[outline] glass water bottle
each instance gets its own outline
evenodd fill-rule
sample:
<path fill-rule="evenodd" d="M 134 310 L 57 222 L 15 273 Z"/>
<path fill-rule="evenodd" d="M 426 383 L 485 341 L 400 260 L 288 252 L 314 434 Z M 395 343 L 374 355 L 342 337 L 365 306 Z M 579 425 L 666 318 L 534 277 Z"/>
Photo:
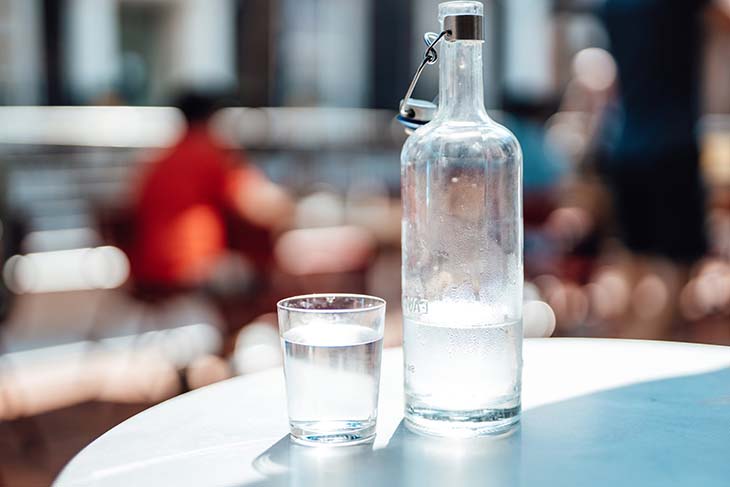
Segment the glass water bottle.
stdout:
<path fill-rule="evenodd" d="M 406 140 L 401 156 L 403 214 L 402 227 L 402 272 L 404 325 L 405 424 L 415 431 L 444 436 L 475 436 L 503 432 L 519 421 L 522 356 L 523 227 L 522 218 L 521 148 L 512 133 L 489 118 L 484 106 L 482 67 L 483 30 L 482 25 L 482 3 L 458 1 L 439 4 L 439 20 L 446 33 L 440 45 L 439 105 L 432 121 L 419 128 Z"/>

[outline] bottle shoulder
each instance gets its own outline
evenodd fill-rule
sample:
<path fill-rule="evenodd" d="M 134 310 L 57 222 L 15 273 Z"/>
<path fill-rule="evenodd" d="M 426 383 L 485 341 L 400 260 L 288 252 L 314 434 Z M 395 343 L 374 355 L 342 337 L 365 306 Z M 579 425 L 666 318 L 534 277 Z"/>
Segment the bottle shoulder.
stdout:
<path fill-rule="evenodd" d="M 522 154 L 519 142 L 512 132 L 507 128 L 493 121 L 484 122 L 444 121 L 435 120 L 416 130 L 405 142 L 402 152 L 402 160 L 427 159 L 437 155 L 441 157 L 477 157 L 481 154 L 484 158 L 493 159 L 500 159 L 521 160 Z"/>

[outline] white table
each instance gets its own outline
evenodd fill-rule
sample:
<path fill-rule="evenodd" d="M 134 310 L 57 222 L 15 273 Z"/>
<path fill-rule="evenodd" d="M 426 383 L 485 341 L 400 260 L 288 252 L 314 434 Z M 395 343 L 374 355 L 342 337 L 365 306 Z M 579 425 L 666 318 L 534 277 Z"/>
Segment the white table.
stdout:
<path fill-rule="evenodd" d="M 222 382 L 178 397 L 143 412 L 110 430 L 76 456 L 57 479 L 55 486 L 172 486 L 315 485 L 554 486 L 730 486 L 730 347 L 643 341 L 550 338 L 526 340 L 524 352 L 523 417 L 521 427 L 509 436 L 473 440 L 444 440 L 413 435 L 400 424 L 402 418 L 401 351 L 395 348 L 384 353 L 378 433 L 374 445 L 333 448 L 308 448 L 289 443 L 284 386 L 281 368 Z"/>

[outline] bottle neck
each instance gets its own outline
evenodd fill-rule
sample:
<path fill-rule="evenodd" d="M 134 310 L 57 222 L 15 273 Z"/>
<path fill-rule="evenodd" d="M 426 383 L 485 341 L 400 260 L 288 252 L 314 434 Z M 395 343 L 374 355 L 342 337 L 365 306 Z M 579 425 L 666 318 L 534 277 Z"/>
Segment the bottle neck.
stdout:
<path fill-rule="evenodd" d="M 484 95 L 482 57 L 482 41 L 443 41 L 441 45 L 440 53 L 439 104 L 437 118 L 443 119 L 469 121 L 484 121 L 489 119 L 484 106 Z"/>

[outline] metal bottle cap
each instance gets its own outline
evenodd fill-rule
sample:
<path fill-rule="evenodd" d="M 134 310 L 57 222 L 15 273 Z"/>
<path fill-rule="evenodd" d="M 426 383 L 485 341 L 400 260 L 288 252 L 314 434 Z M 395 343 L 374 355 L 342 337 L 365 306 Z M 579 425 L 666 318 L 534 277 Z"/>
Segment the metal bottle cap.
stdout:
<path fill-rule="evenodd" d="M 443 18 L 443 30 L 447 32 L 446 41 L 469 40 L 484 40 L 483 16 L 479 15 L 450 15 Z"/>

